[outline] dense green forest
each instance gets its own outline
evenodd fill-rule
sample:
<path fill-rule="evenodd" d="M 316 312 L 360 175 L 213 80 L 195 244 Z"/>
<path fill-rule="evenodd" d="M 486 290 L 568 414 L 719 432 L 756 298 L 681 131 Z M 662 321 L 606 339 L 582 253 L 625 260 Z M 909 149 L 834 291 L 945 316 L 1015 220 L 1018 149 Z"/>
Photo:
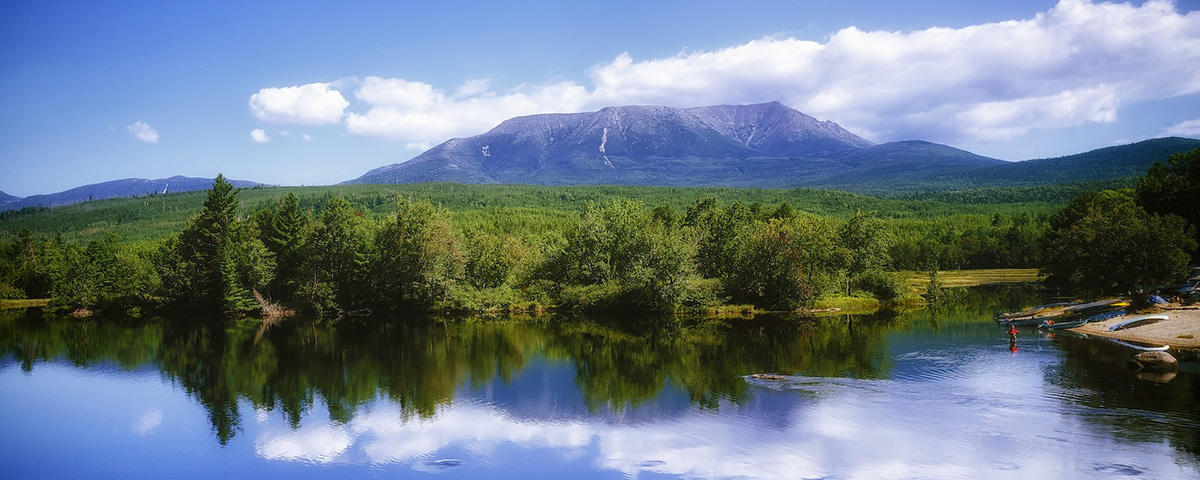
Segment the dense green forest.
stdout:
<path fill-rule="evenodd" d="M 1054 281 L 1099 292 L 1169 281 L 1183 272 L 1195 248 L 1195 204 L 1197 150 L 1154 165 L 1135 187 L 1090 193 L 1081 185 L 1062 187 L 1077 192 L 1070 200 L 1042 187 L 937 193 L 926 198 L 885 199 L 835 191 L 629 187 L 470 186 L 453 184 L 377 185 L 235 189 L 220 176 L 209 191 L 94 202 L 54 209 L 28 209 L 0 214 L 0 298 L 50 297 L 66 308 L 119 309 L 171 306 L 236 313 L 256 311 L 266 299 L 331 315 L 366 309 L 466 311 L 563 309 L 657 311 L 704 310 L 731 304 L 789 311 L 831 296 L 869 296 L 892 302 L 908 294 L 905 284 L 891 271 L 941 268 L 1044 267 Z"/>

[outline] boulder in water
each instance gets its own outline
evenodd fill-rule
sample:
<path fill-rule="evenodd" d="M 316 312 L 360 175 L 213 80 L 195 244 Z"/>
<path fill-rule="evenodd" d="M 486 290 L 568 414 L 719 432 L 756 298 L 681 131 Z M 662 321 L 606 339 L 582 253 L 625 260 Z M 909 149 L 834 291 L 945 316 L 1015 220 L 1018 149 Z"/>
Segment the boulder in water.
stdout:
<path fill-rule="evenodd" d="M 1167 352 L 1144 352 L 1137 355 L 1129 362 L 1129 366 L 1134 369 L 1141 371 L 1164 372 L 1173 372 L 1177 370 L 1179 361 Z"/>

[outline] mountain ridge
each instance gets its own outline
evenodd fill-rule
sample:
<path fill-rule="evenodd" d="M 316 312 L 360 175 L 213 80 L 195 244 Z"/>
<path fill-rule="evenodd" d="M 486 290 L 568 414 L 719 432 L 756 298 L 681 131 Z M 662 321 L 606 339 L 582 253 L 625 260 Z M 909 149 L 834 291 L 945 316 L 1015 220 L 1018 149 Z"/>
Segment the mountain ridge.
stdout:
<path fill-rule="evenodd" d="M 157 179 L 129 178 L 84 185 L 59 192 L 27 196 L 8 203 L 0 203 L 0 210 L 17 210 L 30 207 L 53 207 L 93 200 L 209 189 L 212 185 L 214 179 L 197 177 L 175 176 Z M 235 187 L 247 188 L 267 185 L 261 183 L 243 180 L 229 180 Z"/>
<path fill-rule="evenodd" d="M 480 135 L 451 139 L 407 161 L 378 167 L 341 184 L 446 182 L 554 185 L 582 185 L 601 184 L 661 186 L 789 188 L 800 187 L 831 188 L 862 192 L 900 193 L 997 186 L 1026 186 L 1111 180 L 1142 175 L 1152 162 L 1165 160 L 1172 153 L 1200 147 L 1200 140 L 1171 137 L 1103 148 L 1064 157 L 1009 162 L 922 140 L 906 140 L 875 145 L 830 121 L 821 121 L 777 102 L 758 104 L 676 108 L 661 106 L 615 106 L 584 113 L 530 115 L 511 118 Z"/>
<path fill-rule="evenodd" d="M 771 183 L 781 177 L 770 169 L 787 169 L 790 177 L 824 176 L 843 166 L 829 160 L 874 144 L 828 121 L 821 121 L 776 102 L 748 105 L 725 105 L 679 109 L 661 106 L 616 106 L 585 113 L 528 115 L 509 119 L 481 135 L 449 140 L 408 161 L 379 167 L 345 183 L 400 183 L 434 181 L 452 181 L 464 183 L 601 184 L 636 184 L 690 186 L 785 186 Z"/>

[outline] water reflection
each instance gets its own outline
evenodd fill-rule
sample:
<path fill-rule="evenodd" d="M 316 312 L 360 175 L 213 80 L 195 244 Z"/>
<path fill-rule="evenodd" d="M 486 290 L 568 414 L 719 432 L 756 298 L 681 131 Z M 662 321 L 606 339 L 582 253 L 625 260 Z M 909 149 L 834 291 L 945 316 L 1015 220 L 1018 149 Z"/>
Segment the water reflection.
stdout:
<path fill-rule="evenodd" d="M 898 477 L 1006 478 L 1053 471 L 1088 478 L 1117 474 L 1150 477 L 1193 476 L 1198 470 L 1199 396 L 1196 371 L 1184 371 L 1166 383 L 1140 380 L 1122 367 L 1129 354 L 1112 345 L 1070 338 L 1049 339 L 1025 332 L 1014 354 L 1005 335 L 988 320 L 992 312 L 1038 303 L 1020 288 L 964 291 L 958 302 L 939 309 L 813 319 L 770 317 L 734 321 L 543 318 L 528 320 L 406 318 L 343 323 L 335 327 L 295 318 L 278 323 L 172 320 L 133 321 L 44 318 L 32 313 L 0 320 L 0 365 L 19 366 L 31 383 L 46 378 L 39 363 L 68 364 L 91 371 L 158 372 L 164 389 L 182 393 L 201 407 L 224 458 L 245 450 L 261 461 L 333 468 L 400 466 L 418 472 L 470 478 L 501 470 L 507 476 L 562 474 L 575 476 L 653 473 L 705 478 Z M 127 436 L 148 439 L 180 427 L 170 406 L 141 403 L 128 410 Z M 781 380 L 751 378 L 752 373 L 781 373 Z M 127 378 L 111 378 L 114 392 L 126 388 Z"/>

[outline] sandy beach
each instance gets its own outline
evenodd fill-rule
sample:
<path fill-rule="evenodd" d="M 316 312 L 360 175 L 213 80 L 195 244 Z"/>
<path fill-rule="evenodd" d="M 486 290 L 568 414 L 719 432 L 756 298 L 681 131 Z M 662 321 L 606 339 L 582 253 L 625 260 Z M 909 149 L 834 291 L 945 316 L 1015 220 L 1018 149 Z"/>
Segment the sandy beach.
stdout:
<path fill-rule="evenodd" d="M 1170 306 L 1113 318 L 1101 322 L 1089 323 L 1070 330 L 1092 336 L 1103 337 L 1154 345 L 1167 345 L 1174 348 L 1200 351 L 1200 306 Z M 1163 314 L 1168 316 L 1168 320 L 1142 326 L 1110 332 L 1109 327 L 1125 320 L 1149 314 Z"/>

